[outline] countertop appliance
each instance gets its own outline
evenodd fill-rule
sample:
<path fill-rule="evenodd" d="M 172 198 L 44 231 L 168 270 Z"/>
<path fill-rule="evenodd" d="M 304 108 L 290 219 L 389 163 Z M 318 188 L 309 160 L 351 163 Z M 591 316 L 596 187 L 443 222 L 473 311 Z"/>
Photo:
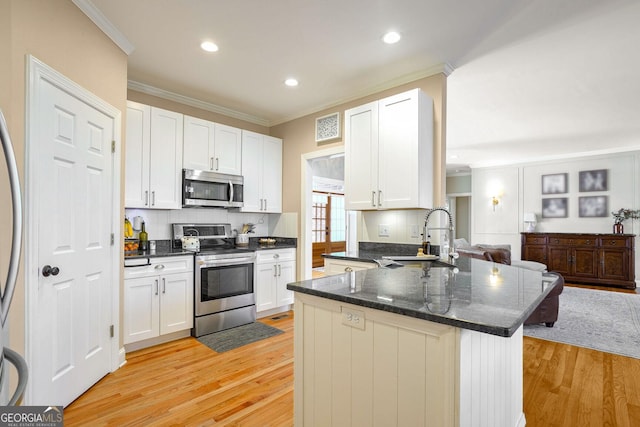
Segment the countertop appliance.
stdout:
<path fill-rule="evenodd" d="M 12 204 L 13 223 L 11 249 L 6 284 L 3 292 L 0 288 L 0 347 L 0 405 L 17 405 L 21 400 L 27 383 L 28 369 L 24 360 L 18 353 L 4 346 L 5 326 L 16 284 L 20 260 L 22 231 L 22 201 L 17 164 L 4 115 L 0 109 L 0 138 L 7 166 Z M 5 402 L 5 388 L 9 383 L 9 377 L 4 375 L 5 369 L 4 363 L 5 359 L 14 365 L 18 373 L 18 384 L 12 397 Z"/>
<path fill-rule="evenodd" d="M 238 208 L 243 206 L 243 177 L 238 175 L 233 175 L 204 171 L 187 169 L 183 169 L 183 207 L 211 207 Z"/>
<path fill-rule="evenodd" d="M 185 236 L 198 237 L 200 244 L 200 248 L 195 257 L 194 281 L 195 291 L 195 317 L 193 335 L 197 337 L 256 321 L 255 290 L 256 277 L 255 258 L 255 251 L 245 247 L 240 249 L 234 245 L 230 224 L 172 224 L 173 232 L 173 246 L 179 248 Z"/>

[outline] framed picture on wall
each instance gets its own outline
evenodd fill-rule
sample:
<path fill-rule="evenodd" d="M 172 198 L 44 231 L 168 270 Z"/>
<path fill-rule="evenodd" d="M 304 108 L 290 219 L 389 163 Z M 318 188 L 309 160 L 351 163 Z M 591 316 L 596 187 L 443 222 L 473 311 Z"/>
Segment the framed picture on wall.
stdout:
<path fill-rule="evenodd" d="M 580 171 L 579 174 L 579 192 L 608 191 L 608 184 L 607 180 L 608 176 L 608 170 L 602 169 L 603 170 Z"/>
<path fill-rule="evenodd" d="M 588 197 L 579 197 L 579 217 L 608 217 L 608 196 L 590 196 Z"/>
<path fill-rule="evenodd" d="M 567 173 L 560 173 L 558 174 L 542 175 L 542 194 L 558 194 L 567 193 L 568 189 L 567 187 L 568 175 Z"/>
<path fill-rule="evenodd" d="M 543 198 L 542 201 L 542 218 L 566 218 L 568 215 L 568 198 Z"/>

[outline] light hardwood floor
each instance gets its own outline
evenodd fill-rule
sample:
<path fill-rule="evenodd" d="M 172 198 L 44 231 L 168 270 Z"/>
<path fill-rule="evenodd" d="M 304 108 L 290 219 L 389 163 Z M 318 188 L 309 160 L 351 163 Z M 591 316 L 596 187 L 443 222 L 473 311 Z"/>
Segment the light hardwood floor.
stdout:
<path fill-rule="evenodd" d="M 266 323 L 281 329 L 286 333 L 218 355 L 192 337 L 127 354 L 127 365 L 109 375 L 64 410 L 65 426 L 162 426 L 177 425 L 289 426 L 293 425 L 293 311 L 278 320 L 262 319 Z M 640 426 L 640 360 L 558 343 L 524 337 L 524 409 L 528 427 L 569 426 Z"/>

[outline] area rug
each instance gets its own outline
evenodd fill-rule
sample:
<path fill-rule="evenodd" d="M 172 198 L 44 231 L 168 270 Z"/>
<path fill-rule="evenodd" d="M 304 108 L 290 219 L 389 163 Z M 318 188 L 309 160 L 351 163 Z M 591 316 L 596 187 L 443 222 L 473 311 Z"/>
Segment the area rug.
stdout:
<path fill-rule="evenodd" d="M 523 335 L 542 339 L 559 342 L 640 359 L 640 294 L 634 294 L 576 288 L 565 286 L 560 298 L 558 320 L 552 328 L 548 328 L 542 324 L 538 325 L 525 325 Z"/>
<path fill-rule="evenodd" d="M 274 327 L 265 324 L 260 322 L 253 323 L 244 325 L 218 332 L 202 336 L 196 339 L 218 353 L 225 352 L 245 345 L 283 333 L 283 331 Z"/>

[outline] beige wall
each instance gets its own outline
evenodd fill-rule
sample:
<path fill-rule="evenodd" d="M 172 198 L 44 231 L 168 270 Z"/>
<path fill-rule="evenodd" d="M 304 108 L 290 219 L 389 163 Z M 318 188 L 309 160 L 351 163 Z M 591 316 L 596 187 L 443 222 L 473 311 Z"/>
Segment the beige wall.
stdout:
<path fill-rule="evenodd" d="M 25 137 L 26 55 L 32 55 L 120 110 L 124 112 L 126 105 L 127 56 L 69 0 L 0 0 L 0 53 L 2 57 L 0 64 L 0 106 L 7 117 L 10 132 L 20 171 L 21 183 L 24 190 L 25 165 Z M 24 355 L 25 319 L 24 315 L 25 293 L 24 272 L 21 268 L 20 277 L 10 313 L 10 346 Z M 11 235 L 11 212 L 6 202 L 0 206 L 0 232 L 3 237 Z M 0 265 L 0 280 L 3 284 L 6 277 L 6 261 L 9 251 L 5 242 L 0 257 L 5 264 Z M 3 200 L 8 200 L 8 180 L 5 172 L 0 175 L 0 195 Z M 124 133 L 125 126 L 123 113 L 122 129 Z M 25 241 L 22 249 L 30 243 Z"/>
<path fill-rule="evenodd" d="M 127 95 L 128 100 L 184 114 L 206 120 L 263 134 L 269 134 L 269 129 L 264 126 L 238 119 L 230 117 L 217 113 L 201 109 L 162 98 L 129 89 Z"/>
<path fill-rule="evenodd" d="M 312 152 L 343 145 L 342 138 L 328 144 L 319 144 L 315 142 L 315 119 L 326 114 L 339 111 L 343 119 L 345 110 L 356 106 L 419 87 L 433 98 L 434 105 L 434 201 L 438 204 L 444 204 L 445 186 L 445 151 L 446 147 L 445 136 L 446 92 L 446 75 L 438 74 L 406 84 L 365 97 L 285 123 L 272 127 L 271 135 L 284 139 L 283 158 L 284 169 L 283 174 L 283 212 L 301 212 L 301 156 Z"/>

